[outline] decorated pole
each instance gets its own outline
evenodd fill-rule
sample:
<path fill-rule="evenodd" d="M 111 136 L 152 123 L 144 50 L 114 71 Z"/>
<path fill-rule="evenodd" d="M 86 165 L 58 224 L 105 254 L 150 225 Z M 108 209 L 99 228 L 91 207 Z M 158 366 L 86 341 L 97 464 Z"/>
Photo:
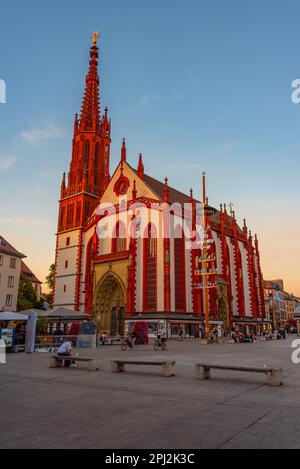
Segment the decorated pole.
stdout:
<path fill-rule="evenodd" d="M 202 182 L 203 198 L 202 202 L 203 206 L 203 235 L 204 233 L 203 241 L 202 258 L 204 261 L 207 257 L 207 234 L 206 211 L 206 184 L 205 171 L 202 174 Z M 204 302 L 205 324 L 205 336 L 207 340 L 209 333 L 209 312 L 208 291 L 208 287 L 207 283 L 208 281 L 206 272 L 204 272 L 203 279 L 203 296 Z M 206 263 L 203 270 L 206 271 L 208 267 Z"/>
<path fill-rule="evenodd" d="M 197 256 L 195 258 L 195 268 L 194 273 L 195 277 L 199 279 L 195 284 L 195 289 L 203 289 L 203 305 L 205 320 L 205 338 L 208 339 L 209 335 L 209 290 L 217 287 L 215 280 L 215 276 L 217 271 L 215 264 L 216 259 L 215 254 L 213 251 L 213 244 L 214 242 L 210 225 L 210 218 L 208 210 L 208 200 L 206 196 L 206 185 L 205 172 L 202 173 L 203 198 L 202 203 L 203 213 L 202 217 L 203 235 L 203 241 L 201 247 L 201 257 Z"/>

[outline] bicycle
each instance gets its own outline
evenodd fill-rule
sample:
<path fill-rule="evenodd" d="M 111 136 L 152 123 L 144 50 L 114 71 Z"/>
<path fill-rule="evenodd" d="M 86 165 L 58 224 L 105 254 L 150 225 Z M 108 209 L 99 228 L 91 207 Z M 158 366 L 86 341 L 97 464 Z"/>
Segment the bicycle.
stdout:
<path fill-rule="evenodd" d="M 217 336 L 212 333 L 211 333 L 208 338 L 208 341 L 206 341 L 210 344 L 215 344 L 213 343 L 219 344 L 218 340 L 218 336 Z"/>
<path fill-rule="evenodd" d="M 157 340 L 156 338 L 153 344 L 154 351 L 158 351 L 159 349 L 164 350 L 166 350 L 166 342 L 162 342 L 161 340 L 157 338 Z"/>
<path fill-rule="evenodd" d="M 122 351 L 126 351 L 128 348 L 132 349 L 136 349 L 137 347 L 137 345 L 136 340 L 133 340 L 129 338 L 125 338 L 121 343 L 121 349 Z"/>

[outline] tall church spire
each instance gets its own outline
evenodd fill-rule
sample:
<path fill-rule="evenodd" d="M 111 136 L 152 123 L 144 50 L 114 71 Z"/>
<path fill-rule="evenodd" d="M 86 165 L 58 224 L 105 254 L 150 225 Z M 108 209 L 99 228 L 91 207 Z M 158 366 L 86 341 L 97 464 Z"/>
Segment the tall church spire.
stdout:
<path fill-rule="evenodd" d="M 97 45 L 98 33 L 93 34 L 93 43 L 90 49 L 90 53 L 89 70 L 86 79 L 85 91 L 81 108 L 80 123 L 79 127 L 81 131 L 100 131 L 100 115 L 99 92 L 98 58 L 98 49 Z"/>

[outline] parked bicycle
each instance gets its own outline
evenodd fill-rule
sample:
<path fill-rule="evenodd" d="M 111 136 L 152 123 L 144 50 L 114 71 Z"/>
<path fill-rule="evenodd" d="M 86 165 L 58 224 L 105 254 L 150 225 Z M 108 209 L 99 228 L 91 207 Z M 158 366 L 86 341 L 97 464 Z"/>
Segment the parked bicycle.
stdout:
<path fill-rule="evenodd" d="M 129 338 L 125 338 L 121 343 L 121 349 L 122 351 L 126 351 L 128 348 L 131 349 L 136 349 L 137 347 L 136 339 L 132 340 L 134 339 Z"/>
<path fill-rule="evenodd" d="M 164 340 L 162 343 L 161 339 L 157 339 L 159 338 L 155 339 L 154 343 L 153 344 L 154 351 L 162 350 L 166 350 L 166 343 Z"/>

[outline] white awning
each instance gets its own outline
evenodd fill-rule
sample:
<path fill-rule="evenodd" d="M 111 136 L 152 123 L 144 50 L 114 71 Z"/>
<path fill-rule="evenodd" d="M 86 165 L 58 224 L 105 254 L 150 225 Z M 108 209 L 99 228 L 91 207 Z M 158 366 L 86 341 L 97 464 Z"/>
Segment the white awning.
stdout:
<path fill-rule="evenodd" d="M 18 313 L 9 311 L 3 311 L 5 312 L 0 312 L 0 321 L 4 320 L 5 321 L 12 321 L 23 320 L 23 321 L 28 319 L 28 316 L 23 314 Z"/>

